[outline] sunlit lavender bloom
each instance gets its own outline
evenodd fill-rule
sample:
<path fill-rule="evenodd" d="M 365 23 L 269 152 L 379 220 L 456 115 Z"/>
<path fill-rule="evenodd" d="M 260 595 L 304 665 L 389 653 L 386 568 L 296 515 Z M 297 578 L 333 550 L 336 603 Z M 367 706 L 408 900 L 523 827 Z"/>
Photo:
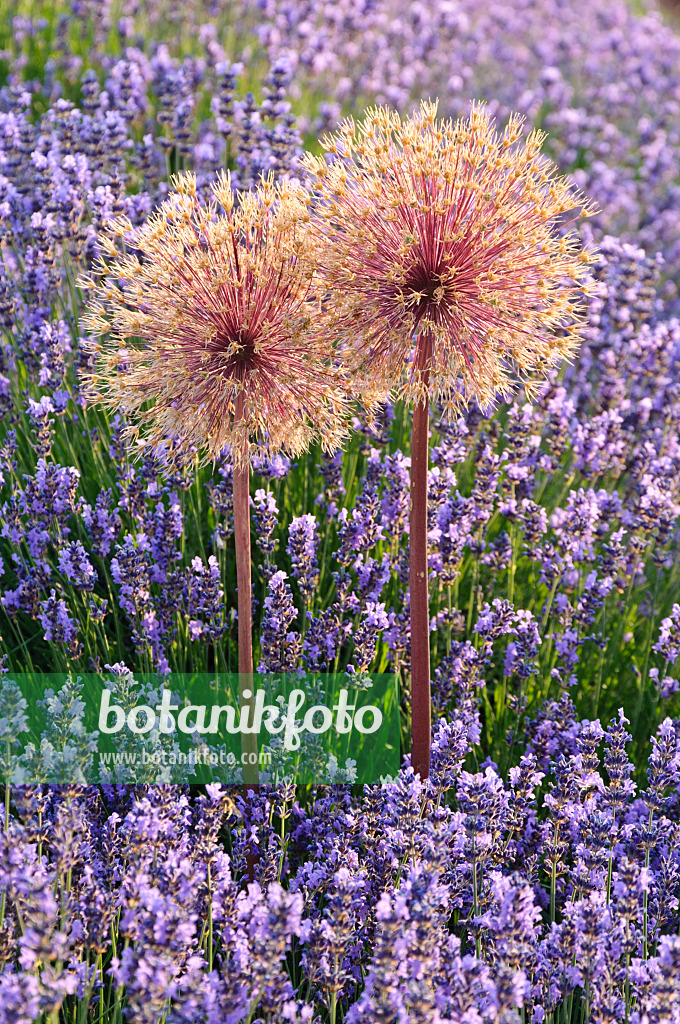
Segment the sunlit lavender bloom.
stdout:
<path fill-rule="evenodd" d="M 170 821 L 164 820 L 163 808 L 147 806 L 144 810 L 162 819 L 156 825 L 145 827 L 143 819 L 137 823 L 130 815 L 126 823 L 130 843 L 142 842 L 144 853 L 136 852 L 126 871 L 122 886 L 124 897 L 119 931 L 131 941 L 112 962 L 112 971 L 117 984 L 125 984 L 135 1019 L 146 1024 L 155 1024 L 169 998 L 175 993 L 181 977 L 203 967 L 203 958 L 196 952 L 195 935 L 197 923 L 196 891 L 203 881 L 203 867 L 200 863 L 192 865 L 181 845 L 173 838 Z M 162 870 L 154 870 L 153 863 L 154 850 L 167 844 L 169 848 L 162 858 Z M 141 826 L 141 834 L 135 835 L 135 826 Z"/>
<path fill-rule="evenodd" d="M 260 476 L 270 480 L 280 480 L 285 478 L 289 472 L 293 464 L 291 460 L 278 452 L 272 456 L 264 457 L 255 455 L 252 460 L 252 466 L 254 471 Z"/>
<path fill-rule="evenodd" d="M 318 582 L 318 563 L 317 558 L 318 536 L 318 526 L 314 515 L 307 514 L 302 516 L 293 518 L 289 527 L 289 538 L 287 548 L 287 552 L 291 560 L 292 569 L 291 574 L 298 582 L 298 587 L 303 598 L 309 603 Z"/>
<path fill-rule="evenodd" d="M 456 477 L 454 472 L 449 466 L 434 466 L 428 473 L 428 530 L 432 531 L 437 521 L 440 510 L 451 492 L 452 488 L 456 486 Z"/>
<path fill-rule="evenodd" d="M 258 667 L 258 672 L 292 672 L 296 670 L 302 647 L 299 633 L 289 629 L 298 614 L 293 602 L 292 594 L 286 572 L 278 571 L 268 580 L 268 594 L 264 602 L 264 615 L 261 636 L 262 657 Z"/>
<path fill-rule="evenodd" d="M 452 721 L 441 720 L 434 730 L 433 735 L 431 776 L 433 784 L 438 788 L 445 790 L 454 787 L 466 756 L 479 739 L 480 725 L 478 715 L 464 718 L 457 714 Z"/>
<path fill-rule="evenodd" d="M 447 499 L 438 511 L 436 525 L 436 532 L 432 531 L 431 535 L 438 550 L 431 557 L 432 567 L 445 585 L 450 585 L 458 576 L 460 563 L 463 556 L 464 548 L 469 544 L 475 526 L 472 500 L 458 495 Z"/>
<path fill-rule="evenodd" d="M 502 829 L 508 812 L 508 797 L 501 780 L 490 766 L 486 771 L 472 774 L 463 770 L 460 774 L 457 786 L 458 807 L 465 816 L 464 824 L 468 840 L 466 844 L 466 852 L 476 863 L 485 861 L 492 854 L 492 846 Z"/>
<path fill-rule="evenodd" d="M 348 1018 L 351 1024 L 366 1024 L 378 1020 L 425 1022 L 435 1018 L 437 1001 L 431 978 L 440 976 L 440 964 L 446 949 L 445 920 L 448 897 L 448 889 L 440 880 L 438 871 L 425 862 L 410 867 L 399 889 L 393 893 L 384 892 L 376 902 L 377 933 L 370 967 L 362 995 L 352 1007 Z"/>
<path fill-rule="evenodd" d="M 672 676 L 666 675 L 660 678 L 659 668 L 653 667 L 648 670 L 648 676 L 653 685 L 658 688 L 659 697 L 662 699 L 668 699 L 680 690 L 680 681 Z"/>
<path fill-rule="evenodd" d="M 485 604 L 481 610 L 477 620 L 475 631 L 487 641 L 492 641 L 503 635 L 513 633 L 517 616 L 515 609 L 509 601 L 501 599 L 494 599 L 491 605 Z M 531 617 L 526 621 L 531 623 Z"/>
<path fill-rule="evenodd" d="M 388 554 L 384 554 L 380 563 L 370 556 L 363 562 L 355 563 L 354 569 L 356 573 L 359 590 L 362 600 L 378 601 L 383 590 L 391 577 L 391 561 Z"/>
<path fill-rule="evenodd" d="M 278 542 L 274 535 L 278 520 L 279 511 L 273 493 L 260 488 L 255 493 L 254 499 L 251 499 L 252 517 L 254 521 L 256 533 L 256 542 L 265 558 L 265 576 L 271 571 L 272 558 Z"/>
<path fill-rule="evenodd" d="M 119 604 L 128 614 L 134 616 L 136 612 L 147 606 L 150 600 L 151 573 L 147 542 L 143 534 L 136 538 L 126 533 L 122 544 L 116 544 L 115 555 L 111 560 L 111 573 L 114 581 L 120 588 Z"/>
<path fill-rule="evenodd" d="M 58 560 L 59 571 L 79 590 L 85 591 L 92 590 L 97 579 L 97 574 L 80 540 L 70 543 L 59 551 Z"/>
<path fill-rule="evenodd" d="M 210 506 L 218 519 L 213 535 L 216 547 L 221 548 L 226 547 L 229 538 L 233 532 L 233 467 L 230 462 L 218 467 L 218 479 L 213 479 L 206 482 L 206 489 Z"/>
<path fill-rule="evenodd" d="M 523 679 L 528 678 L 536 671 L 538 651 L 541 641 L 538 625 L 530 611 L 517 610 L 511 638 L 506 649 L 504 671 L 507 676 L 514 673 Z"/>
<path fill-rule="evenodd" d="M 618 712 L 618 717 L 611 722 L 606 733 L 606 744 L 604 752 L 604 763 L 609 779 L 609 783 L 606 789 L 605 801 L 616 815 L 629 799 L 634 795 L 637 787 L 630 777 L 635 769 L 626 752 L 626 745 L 632 738 L 625 728 L 629 723 L 621 708 Z"/>
<path fill-rule="evenodd" d="M 342 508 L 338 516 L 338 534 L 340 545 L 336 558 L 341 565 L 348 566 L 357 562 L 361 553 L 371 550 L 378 540 L 384 538 L 380 512 L 380 501 L 375 484 L 366 483 L 353 508 L 349 510 Z"/>
<path fill-rule="evenodd" d="M 680 781 L 680 753 L 678 749 L 678 739 L 671 719 L 667 718 L 661 723 L 656 736 L 652 736 L 652 751 L 649 757 L 648 780 L 648 788 L 642 796 L 650 811 L 662 811 L 667 804 L 669 799 L 665 794 L 668 787 L 676 787 Z"/>
<path fill-rule="evenodd" d="M 375 655 L 377 641 L 380 632 L 388 629 L 390 623 L 383 603 L 368 600 L 365 605 L 365 609 L 360 622 L 352 637 L 354 646 L 351 663 L 347 668 L 361 677 L 366 674 Z"/>
<path fill-rule="evenodd" d="M 293 935 L 300 935 L 303 902 L 301 895 L 288 893 L 277 883 L 271 884 L 265 894 L 255 882 L 241 895 L 236 908 L 236 921 L 240 922 L 249 948 L 247 960 L 242 966 L 252 992 L 259 995 L 266 1010 L 276 1009 L 282 998 L 290 999 L 292 995 L 290 981 L 280 966 Z"/>
<path fill-rule="evenodd" d="M 382 521 L 383 530 L 387 535 L 395 537 L 406 531 L 409 507 L 410 469 L 410 459 L 404 456 L 403 452 L 398 451 L 391 455 L 384 455 L 382 472 L 384 481 L 381 504 L 383 516 Z"/>
<path fill-rule="evenodd" d="M 227 629 L 224 614 L 224 594 L 221 584 L 221 575 L 216 556 L 210 555 L 207 566 L 199 557 L 195 557 L 186 571 L 186 590 L 184 598 L 186 602 L 186 612 L 189 619 L 189 630 L 192 639 L 219 640 Z"/>
<path fill-rule="evenodd" d="M 30 1024 L 39 1017 L 42 1002 L 39 978 L 34 974 L 29 974 L 6 965 L 0 975 L 0 1024 Z"/>
<path fill-rule="evenodd" d="M 20 503 L 22 509 L 30 519 L 39 522 L 50 521 L 53 516 L 64 532 L 69 533 L 69 528 L 66 522 L 67 517 L 76 510 L 76 494 L 80 473 L 76 468 L 46 462 L 44 458 L 39 458 L 34 475 L 30 477 L 26 476 L 26 483 L 21 494 Z"/>
<path fill-rule="evenodd" d="M 363 951 L 360 936 L 360 929 L 366 914 L 366 875 L 364 871 L 352 871 L 346 867 L 341 867 L 334 875 L 322 916 L 316 920 L 308 919 L 302 922 L 301 939 L 304 945 L 303 961 L 307 976 L 312 984 L 324 993 L 326 1004 L 330 1006 L 343 991 L 351 992 L 357 971 L 354 963 Z"/>
<path fill-rule="evenodd" d="M 156 502 L 152 511 L 144 516 L 143 528 L 149 543 L 150 552 L 155 563 L 153 571 L 154 582 L 163 582 L 170 562 L 175 561 L 182 556 L 176 542 L 181 538 L 184 526 L 180 502 L 176 493 L 169 495 L 168 507 L 161 501 Z"/>
<path fill-rule="evenodd" d="M 111 509 L 113 502 L 111 489 L 102 489 L 97 496 L 94 507 L 84 502 L 79 506 L 79 511 L 94 545 L 96 552 L 102 557 L 106 557 L 119 534 L 121 523 L 119 514 L 115 509 Z"/>
<path fill-rule="evenodd" d="M 507 877 L 500 871 L 490 871 L 489 876 L 489 885 L 493 898 L 493 908 L 484 915 L 484 923 L 490 934 L 489 948 L 493 951 L 492 955 L 515 967 L 528 971 L 535 960 L 541 910 L 536 904 L 533 889 L 520 877 Z M 524 998 L 529 993 L 525 989 Z"/>
<path fill-rule="evenodd" d="M 56 592 L 52 589 L 48 598 L 40 604 L 39 620 L 45 632 L 45 639 L 52 642 L 64 644 L 68 649 L 75 651 L 77 644 L 77 635 L 78 627 L 76 622 L 70 616 L 66 603 L 62 598 L 58 598 Z"/>
<path fill-rule="evenodd" d="M 345 488 L 343 482 L 343 464 L 342 453 L 338 451 L 332 455 L 322 455 L 320 471 L 324 481 L 324 491 L 318 494 L 314 502 L 332 518 L 338 513 L 338 501 L 345 496 Z"/>
<path fill-rule="evenodd" d="M 305 666 L 311 670 L 327 670 L 337 656 L 339 647 L 347 633 L 347 627 L 343 625 L 341 609 L 334 605 L 313 616 L 308 612 L 308 622 L 303 643 L 303 658 Z"/>
<path fill-rule="evenodd" d="M 653 650 L 663 655 L 667 662 L 671 665 L 680 657 L 680 604 L 675 603 L 669 616 L 662 620 L 657 641 L 653 646 Z"/>
<path fill-rule="evenodd" d="M 36 437 L 36 448 L 40 457 L 44 457 L 48 455 L 51 449 L 54 436 L 54 421 L 51 416 L 55 411 L 55 406 L 49 396 L 43 396 L 38 403 L 29 398 L 28 414 L 34 426 Z"/>

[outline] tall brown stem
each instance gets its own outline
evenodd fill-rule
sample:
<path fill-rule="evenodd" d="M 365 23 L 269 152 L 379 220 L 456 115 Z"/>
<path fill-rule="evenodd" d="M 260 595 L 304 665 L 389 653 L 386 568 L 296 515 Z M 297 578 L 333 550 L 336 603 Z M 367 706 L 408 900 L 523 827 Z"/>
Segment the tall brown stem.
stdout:
<path fill-rule="evenodd" d="M 429 384 L 429 370 L 427 366 L 430 345 L 426 343 L 423 347 L 423 357 L 420 369 L 420 380 L 426 389 L 423 398 L 414 405 L 411 447 L 411 496 L 409 554 L 411 648 L 411 687 L 412 737 L 411 764 L 422 779 L 429 777 L 430 767 L 431 733 L 430 660 L 427 521 L 429 430 L 429 401 L 427 395 Z"/>
<path fill-rule="evenodd" d="M 249 491 L 249 463 L 246 440 L 241 460 L 235 459 L 233 474 L 233 497 L 235 546 L 237 578 L 239 696 L 241 721 L 246 713 L 253 714 L 254 685 L 253 674 L 251 560 Z M 249 755 L 254 752 L 257 758 L 257 736 L 253 733 L 242 733 L 241 738 L 243 796 L 246 797 L 249 790 L 257 788 L 259 779 L 258 763 L 249 764 Z M 258 859 L 257 851 L 252 848 L 247 849 L 245 871 L 248 881 L 254 881 Z"/>
<path fill-rule="evenodd" d="M 240 674 L 252 677 L 253 669 L 252 639 L 251 562 L 249 490 L 249 465 L 246 463 L 233 470 L 233 500 L 238 599 L 238 670 Z"/>
<path fill-rule="evenodd" d="M 242 718 L 248 711 L 252 717 L 254 696 L 252 632 L 252 601 L 249 487 L 249 463 L 246 450 L 241 461 L 235 460 L 233 475 L 233 498 L 235 546 L 237 577 L 238 637 L 239 705 Z M 251 754 L 257 754 L 257 735 L 250 733 L 241 733 L 242 755 L 243 780 L 247 788 L 258 783 L 259 775 L 257 763 L 253 764 L 247 763 Z"/>

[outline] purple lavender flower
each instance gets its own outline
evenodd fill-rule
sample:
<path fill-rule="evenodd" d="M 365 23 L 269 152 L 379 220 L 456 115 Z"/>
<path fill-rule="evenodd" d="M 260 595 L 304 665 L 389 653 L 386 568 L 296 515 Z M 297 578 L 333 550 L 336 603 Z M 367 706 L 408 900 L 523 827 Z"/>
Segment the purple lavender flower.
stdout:
<path fill-rule="evenodd" d="M 342 453 L 339 451 L 330 456 L 323 454 L 320 469 L 321 475 L 324 481 L 324 491 L 316 496 L 315 503 L 327 514 L 330 519 L 334 518 L 338 510 L 338 501 L 342 500 L 346 492 L 343 482 L 343 466 Z"/>
<path fill-rule="evenodd" d="M 353 634 L 353 647 L 352 662 L 348 667 L 348 671 L 360 678 L 366 676 L 369 668 L 375 656 L 377 642 L 379 633 L 388 629 L 389 622 L 384 603 L 378 603 L 368 600 L 365 605 L 365 611 L 357 629 Z"/>
<path fill-rule="evenodd" d="M 294 606 L 290 586 L 287 582 L 287 573 L 277 570 L 268 581 L 268 594 L 264 602 L 264 614 L 261 635 L 261 658 L 257 672 L 294 672 L 297 668 L 302 646 L 299 633 L 289 630 L 298 613 Z"/>
<path fill-rule="evenodd" d="M 221 587 L 221 576 L 216 557 L 211 555 L 206 566 L 200 558 L 195 557 L 186 571 L 186 594 L 185 598 L 191 638 L 215 641 L 222 637 L 227 628 L 224 615 L 224 593 Z"/>
<path fill-rule="evenodd" d="M 300 592 L 306 603 L 310 602 L 318 582 L 318 563 L 317 558 L 318 536 L 318 529 L 317 522 L 314 516 L 307 514 L 293 519 L 289 527 L 289 537 L 287 552 L 291 560 L 293 578 L 297 579 Z"/>
<path fill-rule="evenodd" d="M 663 655 L 667 663 L 671 665 L 675 663 L 680 656 L 680 604 L 674 603 L 671 614 L 662 620 L 657 641 L 653 646 L 653 650 Z"/>
<path fill-rule="evenodd" d="M 77 638 L 78 630 L 78 624 L 70 617 L 65 601 L 57 596 L 56 591 L 52 588 L 49 598 L 41 603 L 38 618 L 45 632 L 44 638 L 51 642 L 64 644 L 67 649 L 74 653 L 78 650 Z"/>
<path fill-rule="evenodd" d="M 70 543 L 59 551 L 58 558 L 58 566 L 59 570 L 69 582 L 73 583 L 78 590 L 87 591 L 92 590 L 97 579 L 97 574 L 80 540 Z"/>
<path fill-rule="evenodd" d="M 669 798 L 665 796 L 665 791 L 670 787 L 676 787 L 680 781 L 680 753 L 678 749 L 678 740 L 671 718 L 666 718 L 661 724 L 656 736 L 652 737 L 652 751 L 649 758 L 648 781 L 648 788 L 643 795 L 644 800 L 651 812 L 663 810 Z"/>
<path fill-rule="evenodd" d="M 257 489 L 251 502 L 256 533 L 256 542 L 260 550 L 265 557 L 265 564 L 262 569 L 267 580 L 274 571 L 272 557 L 276 549 L 278 542 L 274 535 L 275 529 L 278 523 L 278 507 L 272 493 L 263 489 Z"/>
<path fill-rule="evenodd" d="M 79 506 L 79 510 L 93 544 L 96 552 L 103 558 L 107 556 L 113 543 L 117 538 L 120 530 L 121 520 L 116 510 L 110 511 L 113 503 L 112 493 L 110 489 L 99 491 L 94 507 L 84 502 Z"/>
<path fill-rule="evenodd" d="M 377 542 L 383 538 L 383 531 L 380 513 L 380 502 L 375 484 L 367 484 L 364 488 L 351 511 L 343 507 L 338 515 L 338 536 L 340 544 L 336 557 L 340 565 L 349 566 L 357 562 L 361 554 L 371 550 Z"/>

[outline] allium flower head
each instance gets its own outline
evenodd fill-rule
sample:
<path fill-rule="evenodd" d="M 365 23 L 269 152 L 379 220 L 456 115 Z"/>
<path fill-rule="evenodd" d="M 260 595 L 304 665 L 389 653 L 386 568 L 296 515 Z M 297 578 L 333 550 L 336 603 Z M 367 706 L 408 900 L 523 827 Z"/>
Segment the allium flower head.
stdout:
<path fill-rule="evenodd" d="M 474 105 L 468 120 L 437 121 L 437 104 L 427 102 L 406 122 L 388 108 L 372 108 L 358 124 L 350 118 L 321 144 L 333 157 L 306 155 L 302 162 L 312 177 L 316 195 L 313 217 L 317 238 L 317 261 L 330 292 L 328 317 L 366 397 L 378 399 L 390 390 L 417 400 L 426 390 L 454 408 L 474 395 L 483 407 L 521 381 L 531 388 L 550 368 L 574 353 L 581 321 L 578 305 L 579 290 L 593 258 L 571 234 L 554 232 L 569 210 L 586 216 L 594 212 L 539 151 L 545 134 L 535 130 L 521 143 L 522 119 L 514 115 L 501 135 L 494 131 L 493 121 L 481 105 Z"/>
<path fill-rule="evenodd" d="M 330 349 L 312 325 L 314 283 L 309 260 L 301 258 L 310 242 L 306 194 L 292 184 L 277 185 L 264 178 L 256 191 L 234 195 L 228 175 L 221 175 L 212 186 L 214 200 L 203 204 L 197 195 L 195 176 L 188 174 L 173 178 L 174 190 L 140 228 L 123 218 L 111 222 L 108 235 L 99 239 L 105 255 L 96 266 L 97 277 L 81 283 L 94 291 L 85 323 L 90 333 L 99 336 L 97 367 L 89 382 L 89 394 L 133 417 L 127 433 L 154 445 L 171 436 L 213 458 L 227 445 L 238 463 L 250 443 L 251 454 L 284 450 L 297 456 L 316 438 L 331 451 L 343 436 L 343 391 Z"/>

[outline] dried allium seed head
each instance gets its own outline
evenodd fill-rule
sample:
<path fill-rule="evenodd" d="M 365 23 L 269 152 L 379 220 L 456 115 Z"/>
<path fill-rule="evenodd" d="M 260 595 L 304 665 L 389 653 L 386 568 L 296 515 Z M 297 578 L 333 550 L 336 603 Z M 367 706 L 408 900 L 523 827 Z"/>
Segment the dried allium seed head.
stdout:
<path fill-rule="evenodd" d="M 369 400 L 383 398 L 389 390 L 417 400 L 428 390 L 452 412 L 473 396 L 484 408 L 521 381 L 529 391 L 555 365 L 574 354 L 582 321 L 577 303 L 594 253 L 582 250 L 574 235 L 555 231 L 570 210 L 588 216 L 595 212 L 539 152 L 545 135 L 534 130 L 520 143 L 523 120 L 514 115 L 500 137 L 483 107 L 475 104 L 468 120 L 436 121 L 436 103 L 425 104 L 406 122 L 388 108 L 371 109 L 358 125 L 350 119 L 321 143 L 334 159 L 306 155 L 303 162 L 316 187 L 312 221 L 317 241 L 317 263 L 330 293 L 326 316 L 360 388 Z"/>
<path fill-rule="evenodd" d="M 330 451 L 345 437 L 345 387 L 331 349 L 317 330 L 312 330 L 314 281 L 306 251 L 310 244 L 308 196 L 292 184 L 277 185 L 265 178 L 257 191 L 234 197 L 228 176 L 221 176 L 212 187 L 215 201 L 202 205 L 197 198 L 195 177 L 183 174 L 172 181 L 175 189 L 140 229 L 123 218 L 113 223 L 102 249 L 107 255 L 96 267 L 96 278 L 81 282 L 93 292 L 84 326 L 99 338 L 97 368 L 88 382 L 88 394 L 134 418 L 128 434 L 155 445 L 170 436 L 187 445 L 196 445 L 209 460 L 228 445 L 237 463 L 249 453 L 283 451 L 297 456 L 316 438 Z"/>

